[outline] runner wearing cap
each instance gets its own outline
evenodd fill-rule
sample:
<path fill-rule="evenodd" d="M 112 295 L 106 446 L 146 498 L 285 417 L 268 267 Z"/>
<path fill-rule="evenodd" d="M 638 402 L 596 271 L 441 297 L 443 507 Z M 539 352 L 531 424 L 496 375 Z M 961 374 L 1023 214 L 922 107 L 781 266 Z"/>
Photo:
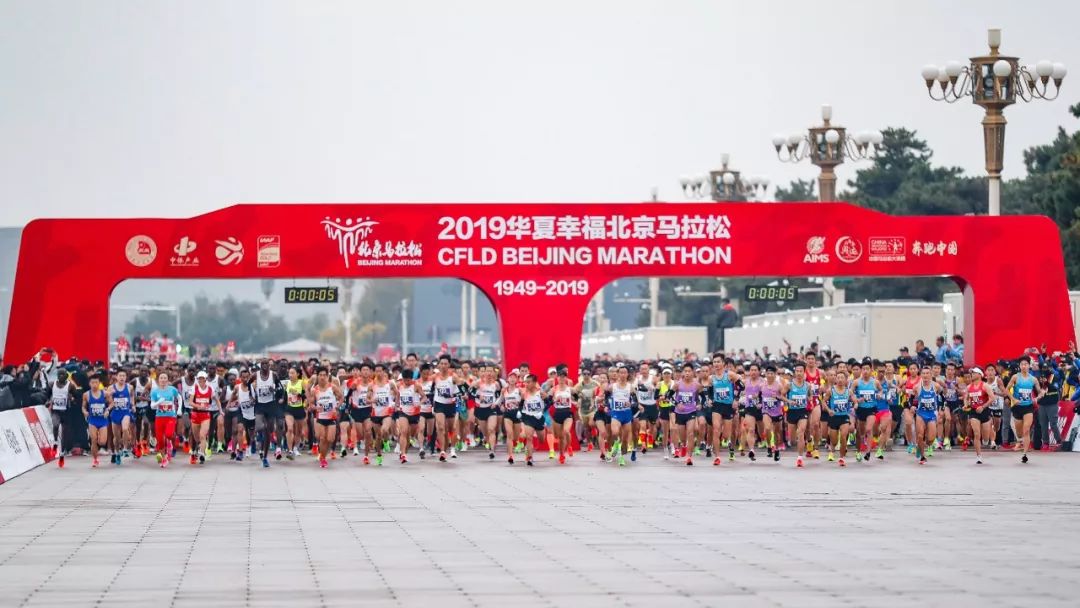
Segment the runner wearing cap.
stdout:
<path fill-rule="evenodd" d="M 982 464 L 981 454 L 983 438 L 991 434 L 991 417 L 989 407 L 990 401 L 995 397 L 983 379 L 983 372 L 979 367 L 975 367 L 970 370 L 973 380 L 967 386 L 965 393 L 965 409 L 968 416 L 972 441 L 974 444 L 976 456 L 976 464 Z"/>
<path fill-rule="evenodd" d="M 673 368 L 665 363 L 661 369 L 661 378 L 657 388 L 659 413 L 658 418 L 660 429 L 665 445 L 663 450 L 665 459 L 675 455 L 675 443 L 673 439 L 673 429 L 675 425 L 674 403 L 672 398 L 674 387 Z"/>

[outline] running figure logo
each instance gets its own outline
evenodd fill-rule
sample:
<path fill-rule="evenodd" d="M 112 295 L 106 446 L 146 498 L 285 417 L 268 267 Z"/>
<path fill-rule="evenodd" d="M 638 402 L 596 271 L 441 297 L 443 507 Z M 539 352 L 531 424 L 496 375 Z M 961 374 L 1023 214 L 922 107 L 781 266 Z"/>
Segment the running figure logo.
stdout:
<path fill-rule="evenodd" d="M 230 237 L 225 240 L 216 240 L 215 256 L 220 265 L 234 265 L 238 264 L 242 261 L 244 252 L 242 244 L 234 237 Z"/>
<path fill-rule="evenodd" d="M 339 252 L 345 263 L 346 268 L 350 268 L 350 257 L 356 255 L 359 244 L 367 239 L 371 235 L 373 228 L 379 223 L 368 218 L 360 219 L 347 218 L 343 224 L 341 218 L 331 219 L 327 217 L 321 222 L 328 237 L 337 241 Z"/>

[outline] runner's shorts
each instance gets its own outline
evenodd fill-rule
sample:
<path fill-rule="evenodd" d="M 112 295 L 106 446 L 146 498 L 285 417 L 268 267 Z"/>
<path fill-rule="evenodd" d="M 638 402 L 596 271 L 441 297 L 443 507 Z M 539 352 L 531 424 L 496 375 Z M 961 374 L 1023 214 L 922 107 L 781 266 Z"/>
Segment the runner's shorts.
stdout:
<path fill-rule="evenodd" d="M 659 418 L 659 407 L 656 405 L 644 405 L 643 408 L 642 418 L 643 418 L 650 423 L 655 423 Z"/>
<path fill-rule="evenodd" d="M 735 414 L 734 405 L 731 403 L 714 403 L 711 407 L 711 412 L 720 416 L 724 420 L 729 420 L 733 419 Z"/>
<path fill-rule="evenodd" d="M 633 418 L 633 412 L 630 410 L 619 410 L 615 411 L 610 411 L 610 416 L 612 421 L 618 421 L 621 425 L 630 424 Z"/>
<path fill-rule="evenodd" d="M 538 418 L 532 415 L 522 414 L 521 419 L 522 423 L 538 432 L 544 430 L 544 423 L 542 418 Z"/>
<path fill-rule="evenodd" d="M 130 409 L 113 409 L 110 413 L 110 420 L 113 424 L 120 425 L 125 418 L 131 420 L 132 414 Z"/>
<path fill-rule="evenodd" d="M 844 425 L 850 423 L 850 419 L 848 415 L 834 415 L 830 417 L 829 422 L 829 428 L 833 430 L 838 430 Z"/>
<path fill-rule="evenodd" d="M 292 417 L 296 421 L 302 421 L 306 419 L 306 412 L 304 407 L 289 406 L 285 408 L 285 415 Z"/>
<path fill-rule="evenodd" d="M 561 409 L 555 409 L 554 413 L 553 418 L 554 423 L 561 425 L 566 421 L 572 419 L 573 413 L 571 409 L 567 408 L 563 408 Z"/>

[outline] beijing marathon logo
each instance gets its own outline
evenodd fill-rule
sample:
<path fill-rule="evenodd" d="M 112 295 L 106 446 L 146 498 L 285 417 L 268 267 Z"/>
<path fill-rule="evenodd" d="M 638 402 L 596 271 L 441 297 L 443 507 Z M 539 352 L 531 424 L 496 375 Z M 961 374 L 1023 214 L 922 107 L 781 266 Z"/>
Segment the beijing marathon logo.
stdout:
<path fill-rule="evenodd" d="M 369 217 L 359 218 L 331 218 L 327 216 L 321 223 L 328 238 L 335 241 L 347 269 L 354 263 L 358 266 L 422 266 L 422 245 L 413 241 L 370 239 L 379 223 Z"/>

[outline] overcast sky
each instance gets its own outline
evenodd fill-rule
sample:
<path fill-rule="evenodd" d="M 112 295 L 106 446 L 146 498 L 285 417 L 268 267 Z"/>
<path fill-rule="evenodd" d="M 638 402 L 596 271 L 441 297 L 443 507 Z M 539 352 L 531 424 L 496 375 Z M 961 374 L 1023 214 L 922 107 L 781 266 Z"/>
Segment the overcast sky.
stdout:
<path fill-rule="evenodd" d="M 533 2 L 489 0 L 351 2 L 283 1 L 180 2 L 3 0 L 0 8 L 0 225 L 20 225 L 37 216 L 188 216 L 242 201 L 643 201 L 656 186 L 662 199 L 679 201 L 678 177 L 717 166 L 722 152 L 731 152 L 734 167 L 781 182 L 817 176 L 814 167 L 782 165 L 769 144 L 774 132 L 801 129 L 819 121 L 819 104 L 832 103 L 835 122 L 855 130 L 901 125 L 918 130 L 936 152 L 936 161 L 982 172 L 981 110 L 968 103 L 931 103 L 918 73 L 924 64 L 986 53 L 986 27 L 1003 27 L 1002 52 L 1032 63 L 1042 57 L 1067 63 L 1073 70 L 1057 103 L 1018 104 L 1009 110 L 1005 177 L 1020 175 L 1022 148 L 1051 138 L 1058 124 L 1079 129 L 1066 107 L 1080 99 L 1080 3 L 1060 1 L 806 1 L 548 0 Z M 851 165 L 840 169 L 841 180 L 852 176 Z"/>

